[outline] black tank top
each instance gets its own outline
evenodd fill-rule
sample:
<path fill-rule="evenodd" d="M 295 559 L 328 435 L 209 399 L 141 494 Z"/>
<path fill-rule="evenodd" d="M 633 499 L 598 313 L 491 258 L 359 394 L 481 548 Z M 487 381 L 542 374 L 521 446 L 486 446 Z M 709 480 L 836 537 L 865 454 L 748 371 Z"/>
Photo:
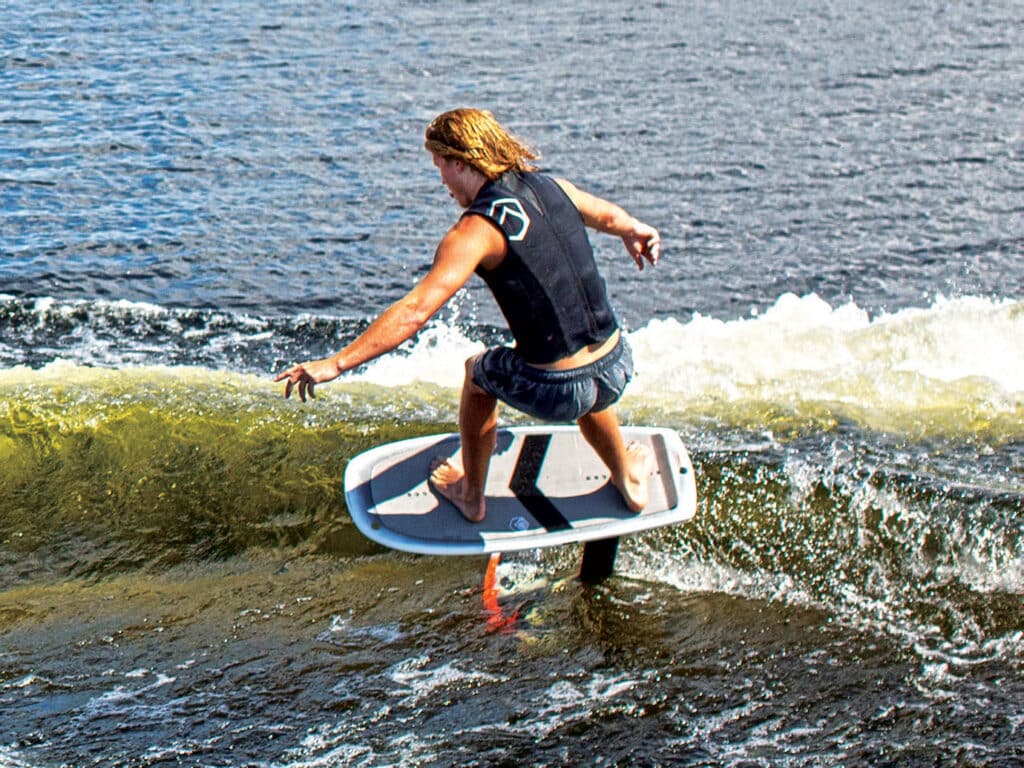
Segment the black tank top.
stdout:
<path fill-rule="evenodd" d="M 486 183 L 465 213 L 487 217 L 504 233 L 508 246 L 507 253 L 501 264 L 493 270 L 478 268 L 477 272 L 490 288 L 516 341 L 517 350 L 527 362 L 541 364 L 554 363 L 587 345 L 605 341 L 619 327 L 607 296 L 605 283 L 598 271 L 582 217 L 569 198 L 554 179 L 542 174 L 509 172 L 498 179 Z"/>

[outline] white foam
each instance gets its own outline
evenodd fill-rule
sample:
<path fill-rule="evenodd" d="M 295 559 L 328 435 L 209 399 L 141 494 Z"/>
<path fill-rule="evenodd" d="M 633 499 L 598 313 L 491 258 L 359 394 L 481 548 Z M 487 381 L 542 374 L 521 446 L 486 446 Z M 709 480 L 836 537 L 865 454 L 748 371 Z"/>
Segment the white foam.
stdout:
<path fill-rule="evenodd" d="M 801 297 L 786 293 L 767 311 L 744 319 L 722 320 L 697 315 L 685 323 L 675 318 L 656 319 L 627 335 L 634 349 L 636 375 L 621 404 L 626 412 L 636 408 L 658 411 L 654 417 L 669 422 L 676 413 L 693 419 L 708 418 L 746 428 L 770 428 L 771 419 L 838 419 L 889 432 L 932 430 L 937 433 L 962 434 L 993 428 L 1008 436 L 1020 428 L 1024 398 L 1024 303 L 974 297 L 938 298 L 928 307 L 907 309 L 873 318 L 853 303 L 834 307 L 813 294 Z M 386 355 L 318 390 L 344 392 L 345 385 L 358 389 L 363 399 L 368 384 L 377 400 L 435 405 L 439 402 L 455 406 L 464 375 L 464 361 L 484 348 L 457 326 L 436 322 L 392 354 Z M 133 356 L 98 338 L 87 360 L 55 361 L 36 371 L 18 365 L 0 372 L 0 383 L 18 385 L 59 379 L 63 383 L 104 375 L 88 366 L 109 353 L 122 356 L 122 366 L 133 366 Z M 204 380 L 250 391 L 280 392 L 271 378 L 180 366 L 144 366 L 131 374 L 142 378 L 153 372 L 198 383 Z"/>
<path fill-rule="evenodd" d="M 87 718 L 128 715 L 135 719 L 145 719 L 158 720 L 165 716 L 171 705 L 167 704 L 145 705 L 141 703 L 153 692 L 175 682 L 176 678 L 158 672 L 152 682 L 137 688 L 120 685 L 91 699 L 84 708 L 83 715 Z M 149 676 L 148 671 L 132 670 L 124 675 L 126 679 L 144 679 Z"/>
<path fill-rule="evenodd" d="M 994 557 L 1004 552 L 998 541 L 992 542 L 987 540 L 996 538 L 998 534 L 986 531 L 979 536 L 979 540 L 972 542 L 962 563 L 961 580 L 973 590 L 982 593 L 999 593 L 1024 594 L 1024 557 L 1019 556 L 1009 559 Z"/>
<path fill-rule="evenodd" d="M 1000 410 L 1019 408 L 1024 385 L 1024 303 L 973 297 L 950 299 L 938 297 L 930 307 L 906 309 L 874 318 L 853 303 L 834 307 L 815 295 L 783 294 L 769 310 L 748 318 L 721 320 L 697 314 L 686 323 L 674 318 L 656 319 L 627 335 L 634 351 L 637 375 L 627 392 L 627 400 L 664 403 L 669 407 L 690 408 L 714 402 L 772 402 L 799 408 L 801 403 L 830 403 L 879 410 L 948 409 L 952 391 L 959 396 L 958 408 L 972 405 Z M 396 387 L 421 382 L 455 389 L 462 385 L 464 360 L 484 348 L 455 327 L 437 324 L 425 330 L 394 354 L 387 355 L 343 379 Z"/>
<path fill-rule="evenodd" d="M 335 642 L 339 639 L 348 640 L 368 640 L 375 644 L 393 644 L 405 638 L 406 634 L 401 629 L 397 622 L 367 625 L 353 625 L 352 620 L 353 616 L 349 614 L 348 616 L 332 616 L 329 628 L 317 638 L 323 642 Z"/>
<path fill-rule="evenodd" d="M 374 751 L 368 747 L 363 745 L 345 743 L 338 745 L 331 744 L 316 735 L 306 736 L 302 746 L 303 750 L 315 753 L 321 752 L 311 757 L 292 761 L 282 764 L 282 768 L 332 768 L 336 766 L 352 766 L 377 764 L 375 760 L 371 763 L 375 756 Z"/>
<path fill-rule="evenodd" d="M 0 745 L 0 768 L 31 768 L 32 764 L 24 759 L 18 751 L 8 746 Z"/>
<path fill-rule="evenodd" d="M 894 380 L 894 374 L 915 374 L 923 378 L 945 382 L 973 379 L 987 380 L 1007 393 L 1024 392 L 1024 304 L 969 297 L 957 299 L 937 298 L 931 308 L 909 309 L 871 319 L 865 311 L 851 304 L 833 308 L 814 294 L 802 297 L 785 293 L 766 313 L 750 318 L 726 322 L 698 315 L 685 325 L 673 319 L 654 321 L 630 335 L 641 373 L 636 385 L 647 390 L 674 392 L 693 397 L 713 391 L 728 397 L 758 389 L 766 393 L 788 391 L 799 396 L 809 384 L 814 395 L 836 397 L 845 394 L 842 381 L 879 381 L 879 391 Z M 902 390 L 907 383 L 905 375 L 895 377 Z"/>
<path fill-rule="evenodd" d="M 454 388 L 460 387 L 464 378 L 464 360 L 484 349 L 484 345 L 469 339 L 459 329 L 445 325 L 431 325 L 422 332 L 398 354 L 385 355 L 370 363 L 365 370 L 351 374 L 346 379 L 390 386 L 406 385 L 419 382 Z"/>
<path fill-rule="evenodd" d="M 480 672 L 463 670 L 454 661 L 435 666 L 430 666 L 430 657 L 422 656 L 403 661 L 389 671 L 389 676 L 400 688 L 393 694 L 401 697 L 401 706 L 414 707 L 438 689 L 450 686 L 469 683 L 475 684 L 499 681 L 498 677 Z"/>

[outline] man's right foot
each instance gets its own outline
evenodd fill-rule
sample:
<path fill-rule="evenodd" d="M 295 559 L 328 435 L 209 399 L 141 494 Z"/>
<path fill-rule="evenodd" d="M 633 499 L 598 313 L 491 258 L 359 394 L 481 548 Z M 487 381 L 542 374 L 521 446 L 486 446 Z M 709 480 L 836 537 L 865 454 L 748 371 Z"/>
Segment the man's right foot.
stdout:
<path fill-rule="evenodd" d="M 468 521 L 476 523 L 481 522 L 485 516 L 485 502 L 483 496 L 477 501 L 466 499 L 465 494 L 465 474 L 463 469 L 446 458 L 440 457 L 431 462 L 429 482 L 444 498 L 451 502 Z"/>

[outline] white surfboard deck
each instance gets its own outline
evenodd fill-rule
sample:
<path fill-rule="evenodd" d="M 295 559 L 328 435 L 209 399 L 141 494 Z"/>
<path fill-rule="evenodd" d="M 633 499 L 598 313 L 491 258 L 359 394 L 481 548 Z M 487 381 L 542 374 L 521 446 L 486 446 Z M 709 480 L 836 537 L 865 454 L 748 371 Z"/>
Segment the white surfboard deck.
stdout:
<path fill-rule="evenodd" d="M 497 448 L 491 461 L 486 490 L 486 519 L 480 523 L 471 523 L 428 484 L 429 466 L 436 457 L 457 457 L 460 444 L 458 434 L 431 435 L 382 445 L 354 457 L 347 465 L 344 476 L 345 498 L 351 517 L 363 534 L 374 541 L 396 550 L 435 555 L 469 555 L 539 548 L 610 538 L 691 520 L 696 511 L 697 496 L 692 463 L 676 431 L 650 427 L 623 427 L 625 440 L 644 442 L 655 457 L 655 470 L 649 481 L 649 505 L 639 514 L 631 512 L 609 480 L 608 471 L 575 426 L 530 426 L 499 429 Z"/>

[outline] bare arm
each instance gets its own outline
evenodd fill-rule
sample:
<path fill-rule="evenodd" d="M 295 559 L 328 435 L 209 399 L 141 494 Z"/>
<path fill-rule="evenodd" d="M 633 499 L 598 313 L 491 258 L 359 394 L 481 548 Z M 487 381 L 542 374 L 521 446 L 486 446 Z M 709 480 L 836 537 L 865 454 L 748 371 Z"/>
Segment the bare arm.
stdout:
<path fill-rule="evenodd" d="M 559 184 L 580 212 L 586 225 L 601 232 L 619 236 L 639 269 L 643 270 L 645 258 L 652 266 L 657 264 L 660 254 L 660 237 L 657 230 L 635 218 L 622 208 L 614 203 L 581 190 L 564 179 L 557 179 Z"/>
<path fill-rule="evenodd" d="M 289 397 L 293 389 L 297 387 L 300 399 L 305 402 L 307 393 L 314 398 L 314 385 L 332 380 L 341 374 L 390 351 L 415 335 L 444 304 L 469 280 L 477 266 L 503 255 L 506 245 L 503 237 L 495 227 L 480 217 L 469 216 L 461 219 L 443 238 L 436 251 L 431 269 L 407 294 L 389 307 L 355 340 L 333 356 L 296 365 L 275 377 L 275 381 L 287 380 L 284 397 Z"/>

